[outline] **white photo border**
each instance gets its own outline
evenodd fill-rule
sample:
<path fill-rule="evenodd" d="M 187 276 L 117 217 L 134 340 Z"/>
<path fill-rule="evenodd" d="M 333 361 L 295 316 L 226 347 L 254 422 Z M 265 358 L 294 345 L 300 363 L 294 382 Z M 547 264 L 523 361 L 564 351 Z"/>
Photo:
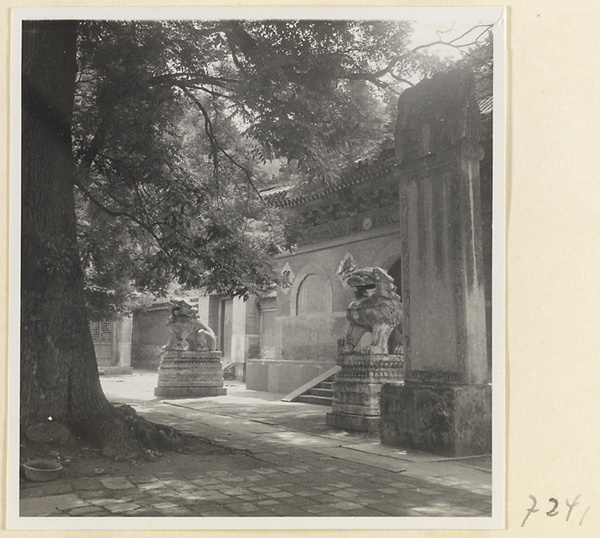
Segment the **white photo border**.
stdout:
<path fill-rule="evenodd" d="M 505 95 L 506 73 L 506 12 L 504 7 L 309 7 L 245 7 L 162 8 L 119 7 L 115 8 L 57 8 L 53 7 L 13 8 L 11 44 L 10 148 L 9 285 L 9 336 L 7 488 L 6 518 L 7 528 L 17 530 L 56 530 L 97 529 L 149 530 L 320 529 L 502 529 L 505 525 L 505 265 L 506 258 L 505 238 L 505 164 L 506 108 Z M 127 518 L 123 517 L 19 517 L 19 429 L 20 273 L 21 246 L 20 241 L 21 206 L 20 174 L 21 158 L 20 128 L 21 122 L 21 23 L 27 20 L 56 19 L 83 20 L 141 20 L 282 19 L 406 20 L 427 16 L 437 19 L 467 17 L 480 17 L 494 23 L 493 193 L 492 316 L 492 377 L 494 389 L 492 393 L 492 513 L 490 517 L 388 517 L 328 517 L 306 518 L 256 517 L 204 518 L 196 517 Z"/>

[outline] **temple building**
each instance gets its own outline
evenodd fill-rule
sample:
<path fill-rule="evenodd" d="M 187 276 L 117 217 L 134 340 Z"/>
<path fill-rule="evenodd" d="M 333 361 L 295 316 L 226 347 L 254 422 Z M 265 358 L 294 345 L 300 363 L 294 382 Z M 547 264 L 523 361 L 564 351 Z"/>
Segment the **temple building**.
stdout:
<path fill-rule="evenodd" d="M 353 295 L 337 273 L 342 260 L 350 254 L 358 267 L 377 266 L 387 269 L 401 295 L 401 244 L 399 188 L 395 172 L 396 162 L 393 152 L 389 151 L 372 163 L 360 166 L 336 185 L 305 196 L 296 196 L 291 188 L 275 189 L 264 194 L 270 204 L 300 212 L 306 225 L 305 232 L 294 253 L 284 253 L 277 257 L 278 267 L 285 284 L 257 301 L 260 312 L 260 355 L 246 361 L 246 384 L 249 389 L 283 393 L 290 392 L 335 365 L 337 354 L 337 338 L 344 336 L 347 327 L 346 310 Z M 482 142 L 485 157 L 481 162 L 481 181 L 486 304 L 486 324 L 491 325 L 491 225 L 492 220 L 491 187 L 492 166 L 491 157 L 491 98 L 480 104 L 484 135 Z M 492 344 L 488 338 L 488 352 Z"/>
<path fill-rule="evenodd" d="M 223 352 L 223 365 L 228 374 L 246 382 L 247 389 L 280 393 L 289 393 L 336 364 L 338 338 L 344 336 L 347 328 L 346 309 L 353 296 L 337 273 L 341 261 L 351 255 L 358 267 L 378 266 L 387 270 L 401 295 L 401 221 L 397 165 L 393 150 L 388 150 L 372 162 L 360 164 L 337 183 L 306 195 L 290 187 L 278 187 L 263 192 L 263 197 L 272 206 L 289 209 L 300 215 L 304 224 L 304 231 L 295 251 L 282 253 L 275 258 L 283 285 L 245 301 L 217 295 L 193 294 L 187 298 L 197 306 L 199 316 L 206 321 L 216 334 L 218 349 Z M 480 163 L 481 196 L 488 360 L 491 361 L 491 287 L 492 211 L 492 97 L 479 101 L 481 115 L 483 158 Z M 171 306 L 165 301 L 133 315 L 131 366 L 136 369 L 157 369 L 162 348 L 170 335 L 166 324 Z"/>

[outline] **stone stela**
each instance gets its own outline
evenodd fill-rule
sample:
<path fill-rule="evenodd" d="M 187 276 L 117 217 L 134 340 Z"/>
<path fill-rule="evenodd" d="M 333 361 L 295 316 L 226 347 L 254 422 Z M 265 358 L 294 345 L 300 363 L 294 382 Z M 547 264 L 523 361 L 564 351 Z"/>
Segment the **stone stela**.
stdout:
<path fill-rule="evenodd" d="M 487 351 L 479 169 L 482 156 L 480 115 L 472 74 L 457 70 L 434 76 L 405 91 L 399 99 L 396 138 L 397 175 L 400 186 L 400 212 L 401 216 L 404 350 L 406 362 L 406 378 L 403 386 L 385 385 L 381 393 L 381 443 L 455 456 L 491 453 L 491 386 Z"/>
<path fill-rule="evenodd" d="M 338 356 L 337 363 L 342 369 L 336 376 L 333 386 L 332 412 L 327 414 L 326 423 L 333 427 L 356 431 L 375 432 L 379 431 L 380 419 L 380 392 L 384 383 L 402 383 L 404 362 L 402 347 L 402 303 L 392 279 L 383 268 L 369 267 L 357 270 L 351 257 L 342 261 L 338 273 L 348 286 L 355 289 L 355 298 L 347 308 L 347 318 L 350 324 L 346 336 L 338 340 Z M 366 332 L 371 334 L 370 344 L 361 347 L 361 342 Z"/>
<path fill-rule="evenodd" d="M 197 315 L 194 311 L 192 305 L 184 300 L 172 301 L 173 307 L 167 323 L 171 331 L 169 342 L 164 347 L 165 352 L 161 357 L 158 373 L 158 385 L 154 391 L 156 396 L 170 398 L 194 398 L 223 395 L 227 394 L 223 384 L 223 372 L 221 362 L 222 353 L 216 350 L 216 339 L 214 333 Z"/>

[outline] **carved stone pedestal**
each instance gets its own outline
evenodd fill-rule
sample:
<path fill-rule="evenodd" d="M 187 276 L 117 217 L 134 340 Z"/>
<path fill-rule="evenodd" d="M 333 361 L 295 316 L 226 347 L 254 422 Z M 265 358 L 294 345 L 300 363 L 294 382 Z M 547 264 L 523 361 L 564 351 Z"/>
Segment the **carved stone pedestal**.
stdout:
<path fill-rule="evenodd" d="M 383 354 L 366 355 L 358 354 L 343 354 L 339 355 L 337 364 L 343 369 L 336 375 L 333 387 L 333 397 L 332 412 L 327 414 L 326 419 L 327 425 L 337 428 L 356 431 L 373 432 L 379 431 L 380 417 L 380 393 L 383 383 L 403 383 L 404 356 Z"/>
<path fill-rule="evenodd" d="M 221 352 L 213 351 L 178 351 L 171 350 L 165 352 L 161 358 L 159 369 L 158 385 L 154 392 L 156 396 L 168 398 L 196 398 L 212 396 L 225 395 L 227 390 L 223 386 L 223 372 L 221 364 Z"/>

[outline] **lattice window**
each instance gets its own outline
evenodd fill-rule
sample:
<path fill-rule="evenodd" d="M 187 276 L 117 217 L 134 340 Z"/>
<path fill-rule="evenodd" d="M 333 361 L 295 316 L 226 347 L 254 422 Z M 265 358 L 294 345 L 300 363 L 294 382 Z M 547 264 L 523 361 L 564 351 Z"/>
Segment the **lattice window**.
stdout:
<path fill-rule="evenodd" d="M 94 343 L 110 343 L 112 340 L 112 325 L 110 321 L 103 320 L 105 321 L 94 321 L 90 322 L 90 328 L 92 339 Z"/>

